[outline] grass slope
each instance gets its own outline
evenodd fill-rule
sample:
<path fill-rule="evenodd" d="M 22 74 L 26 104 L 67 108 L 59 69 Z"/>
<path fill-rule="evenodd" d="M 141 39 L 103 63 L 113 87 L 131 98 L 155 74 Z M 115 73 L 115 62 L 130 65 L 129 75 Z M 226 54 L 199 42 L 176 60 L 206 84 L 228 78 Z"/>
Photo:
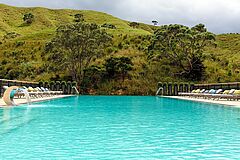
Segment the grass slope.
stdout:
<path fill-rule="evenodd" d="M 1 55 L 0 65 L 2 61 L 4 65 L 7 62 L 5 66 L 5 70 L 11 71 L 15 67 L 11 64 L 16 60 L 13 59 L 22 59 L 22 62 L 15 62 L 16 63 L 21 66 L 26 66 L 25 62 L 33 68 L 38 68 L 42 63 L 41 55 L 43 51 L 45 43 L 51 39 L 54 35 L 56 29 L 59 25 L 68 23 L 72 23 L 74 19 L 74 15 L 78 13 L 83 14 L 85 21 L 91 23 L 95 23 L 101 25 L 107 23 L 115 25 L 117 29 L 105 29 L 114 36 L 115 42 L 116 42 L 122 39 L 118 38 L 125 35 L 129 36 L 148 35 L 152 34 L 153 30 L 152 31 L 153 26 L 148 25 L 141 23 L 138 28 L 133 28 L 129 26 L 129 22 L 112 16 L 108 14 L 100 12 L 95 11 L 83 10 L 76 10 L 62 9 L 56 10 L 38 7 L 30 8 L 16 7 L 0 4 L 0 41 L 2 40 L 3 45 L 0 45 L 0 57 Z M 23 15 L 27 13 L 33 13 L 35 21 L 29 26 L 24 24 L 23 19 Z M 25 76 L 18 78 L 29 79 L 34 78 L 38 80 L 42 77 L 48 78 L 48 77 L 40 75 L 36 77 L 32 71 L 25 71 L 30 72 L 28 76 L 21 74 Z M 7 72 L 0 72 L 0 77 L 11 78 L 16 76 L 13 75 L 19 73 L 12 73 L 8 76 Z M 3 39 L 7 34 L 14 32 L 19 35 L 15 38 Z"/>
<path fill-rule="evenodd" d="M 212 47 L 206 48 L 205 54 L 206 56 L 205 64 L 206 66 L 207 82 L 229 82 L 240 81 L 240 35 L 238 34 L 222 34 L 217 36 L 217 47 Z"/>
<path fill-rule="evenodd" d="M 39 37 L 44 38 L 44 35 L 53 33 L 55 31 L 56 27 L 62 24 L 73 22 L 74 15 L 78 13 L 83 14 L 85 21 L 88 22 L 96 23 L 99 25 L 106 23 L 114 24 L 117 28 L 117 30 L 111 30 L 112 34 L 141 34 L 145 35 L 147 34 L 151 34 L 152 30 L 149 26 L 144 24 L 140 24 L 140 29 L 134 29 L 127 24 L 130 22 L 117 18 L 105 13 L 95 11 L 81 10 L 72 10 L 64 9 L 55 10 L 44 8 L 37 7 L 33 8 L 23 8 L 8 6 L 0 3 L 0 34 L 2 37 L 5 33 L 14 31 L 22 35 L 23 37 L 27 36 L 34 37 Z M 35 16 L 35 20 L 33 24 L 29 26 L 24 26 L 22 18 L 25 13 L 31 13 Z"/>

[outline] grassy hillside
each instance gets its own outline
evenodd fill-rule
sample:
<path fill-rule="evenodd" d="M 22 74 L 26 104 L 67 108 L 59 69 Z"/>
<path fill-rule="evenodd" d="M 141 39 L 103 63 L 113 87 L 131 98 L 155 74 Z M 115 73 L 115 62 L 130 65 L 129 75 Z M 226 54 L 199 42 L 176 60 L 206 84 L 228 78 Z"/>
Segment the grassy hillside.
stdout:
<path fill-rule="evenodd" d="M 217 47 L 212 47 L 206 48 L 205 54 L 206 56 L 205 64 L 206 66 L 207 76 L 206 81 L 209 82 L 229 82 L 240 81 L 240 35 L 238 34 L 223 34 L 217 36 Z"/>
<path fill-rule="evenodd" d="M 127 80 L 123 84 L 115 80 L 110 82 L 99 84 L 97 93 L 107 94 L 118 93 L 119 90 L 126 94 L 154 94 L 157 81 L 183 81 L 181 78 L 177 79 L 174 77 L 168 76 L 169 68 L 170 67 L 155 63 L 148 63 L 144 49 L 149 45 L 149 35 L 151 35 L 156 27 L 141 23 L 136 29 L 129 26 L 130 22 L 122 20 L 105 13 L 93 11 L 81 10 L 56 10 L 44 8 L 23 8 L 8 6 L 0 3 L 0 78 L 28 80 L 51 80 L 56 75 L 52 72 L 46 72 L 46 67 L 43 59 L 44 55 L 44 47 L 46 42 L 51 40 L 55 33 L 56 28 L 61 24 L 72 23 L 74 19 L 74 15 L 79 13 L 83 15 L 86 22 L 93 23 L 100 25 L 106 23 L 115 25 L 117 29 L 106 29 L 107 32 L 113 35 L 113 41 L 114 41 L 110 55 L 122 55 L 130 57 L 134 63 L 134 69 L 131 73 L 131 78 Z M 217 47 L 207 47 L 204 53 L 206 59 L 204 63 L 206 67 L 206 78 L 205 82 L 217 82 L 240 81 L 240 35 L 236 34 L 225 34 L 221 35 L 217 35 Z M 34 22 L 30 25 L 26 25 L 23 21 L 23 15 L 27 13 L 32 13 L 35 17 Z M 97 60 L 93 63 L 101 65 L 105 58 Z M 119 85 L 124 87 L 126 89 L 118 88 Z M 59 76 L 64 79 L 65 74 Z"/>
<path fill-rule="evenodd" d="M 128 25 L 129 22 L 117 18 L 105 13 L 95 11 L 81 10 L 82 11 L 76 10 L 71 10 L 65 9 L 55 10 L 37 7 L 35 8 L 21 8 L 13 7 L 2 4 L 0 4 L 0 35 L 2 36 L 8 32 L 16 32 L 22 35 L 22 39 L 23 38 L 27 39 L 33 37 L 38 38 L 39 36 L 43 39 L 47 39 L 49 34 L 52 34 L 58 25 L 73 22 L 75 14 L 79 13 L 83 15 L 86 22 L 93 22 L 101 25 L 107 22 L 116 26 L 118 30 L 114 30 L 108 31 L 114 34 L 133 34 L 142 35 L 151 34 L 152 30 L 150 26 L 143 24 L 141 24 L 139 29 L 134 29 Z M 25 13 L 31 13 L 35 16 L 35 20 L 33 24 L 29 26 L 25 26 L 22 19 Z M 47 35 L 47 37 L 44 36 Z"/>
<path fill-rule="evenodd" d="M 74 15 L 78 13 L 83 14 L 85 21 L 91 23 L 95 23 L 99 25 L 106 23 L 115 25 L 117 29 L 106 29 L 110 34 L 114 35 L 115 42 L 121 40 L 121 37 L 125 35 L 130 36 L 146 35 L 150 35 L 153 31 L 151 26 L 144 24 L 140 24 L 139 28 L 133 28 L 129 26 L 129 22 L 120 19 L 104 13 L 93 11 L 89 11 L 85 10 L 81 11 L 77 10 L 55 10 L 43 8 L 35 7 L 37 8 L 21 8 L 9 6 L 0 3 L 0 35 L 1 43 L 3 43 L 0 47 L 0 56 L 3 57 L 0 61 L 8 61 L 8 62 L 12 59 L 20 58 L 29 62 L 27 63 L 33 64 L 33 68 L 39 67 L 42 64 L 41 59 L 41 55 L 43 51 L 43 48 L 46 42 L 51 40 L 54 35 L 56 28 L 61 24 L 72 23 L 74 19 Z M 29 26 L 24 24 L 23 19 L 23 15 L 27 13 L 32 13 L 35 17 L 34 22 Z M 27 79 L 33 78 L 28 76 L 27 77 L 23 76 Z M 17 57 L 20 53 L 23 57 Z M 12 76 L 6 76 L 6 78 L 12 78 Z M 12 66 L 10 66 L 9 70 L 11 70 Z"/>

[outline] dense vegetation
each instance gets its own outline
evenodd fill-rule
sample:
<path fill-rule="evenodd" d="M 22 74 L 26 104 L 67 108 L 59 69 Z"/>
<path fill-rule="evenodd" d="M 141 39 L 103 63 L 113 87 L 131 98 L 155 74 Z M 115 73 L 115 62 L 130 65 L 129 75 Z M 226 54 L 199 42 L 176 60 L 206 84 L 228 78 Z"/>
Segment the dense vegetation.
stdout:
<path fill-rule="evenodd" d="M 67 67 L 66 59 L 61 59 L 63 63 L 56 68 L 57 64 L 53 65 L 54 55 L 51 59 L 51 53 L 59 53 L 66 55 L 66 48 L 57 51 L 56 48 L 50 52 L 47 44 L 50 42 L 60 46 L 61 43 L 56 44 L 57 37 L 61 37 L 58 33 L 60 26 L 71 26 L 80 23 L 85 23 L 91 25 L 95 25 L 102 32 L 106 32 L 107 35 L 111 36 L 111 45 L 100 49 L 95 46 L 96 52 L 87 66 L 81 69 L 81 88 L 83 93 L 98 94 L 153 94 L 156 89 L 156 85 L 158 81 L 167 82 L 181 82 L 185 81 L 204 82 L 219 82 L 240 81 L 240 35 L 236 34 L 228 34 L 216 35 L 216 45 L 204 45 L 200 53 L 193 53 L 192 60 L 196 64 L 194 68 L 189 68 L 185 59 L 180 59 L 183 64 L 181 69 L 181 64 L 176 65 L 174 57 L 163 56 L 165 46 L 153 46 L 156 37 L 160 38 L 158 43 L 161 44 L 162 38 L 171 37 L 170 33 L 166 34 L 170 26 L 161 27 L 132 22 L 125 21 L 104 13 L 92 11 L 64 10 L 54 10 L 42 8 L 18 8 L 0 4 L 0 78 L 25 80 L 48 81 L 58 80 L 63 81 L 75 80 Z M 180 25 L 176 25 L 184 28 L 184 35 L 180 34 L 181 38 L 170 44 L 175 45 L 176 52 L 180 53 L 179 40 L 185 39 L 190 37 L 184 37 L 186 30 L 190 30 L 192 36 L 196 35 L 190 28 Z M 209 32 L 209 41 L 214 41 Z M 208 33 L 203 26 L 203 34 Z M 200 73 L 192 77 L 192 73 Z M 80 37 L 68 37 L 75 39 Z M 183 53 L 181 57 L 186 57 Z M 184 44 L 187 48 L 188 43 Z M 67 58 L 65 55 L 60 57 Z M 205 36 L 201 34 L 198 36 Z M 198 43 L 194 45 L 197 47 Z M 189 69 L 193 69 L 193 72 Z"/>

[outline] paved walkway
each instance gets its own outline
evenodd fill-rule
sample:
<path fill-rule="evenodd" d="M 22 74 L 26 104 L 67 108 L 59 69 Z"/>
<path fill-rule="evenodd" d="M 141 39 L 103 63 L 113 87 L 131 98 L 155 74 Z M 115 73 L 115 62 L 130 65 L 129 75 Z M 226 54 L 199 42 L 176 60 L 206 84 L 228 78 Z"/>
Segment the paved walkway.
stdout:
<path fill-rule="evenodd" d="M 32 98 L 31 100 L 32 102 L 36 102 L 48 100 L 59 98 L 61 98 L 73 96 L 74 95 L 55 95 L 50 97 L 36 98 Z M 14 99 L 14 101 L 17 105 L 27 103 L 26 99 L 24 98 L 20 99 Z M 0 107 L 7 107 L 2 98 L 0 100 Z"/>
<path fill-rule="evenodd" d="M 177 99 L 188 100 L 202 102 L 204 102 L 217 104 L 228 105 L 226 106 L 236 107 L 240 108 L 240 101 L 229 101 L 224 99 L 216 100 L 205 99 L 199 98 L 193 98 L 178 96 L 169 96 L 169 98 L 173 98 Z"/>

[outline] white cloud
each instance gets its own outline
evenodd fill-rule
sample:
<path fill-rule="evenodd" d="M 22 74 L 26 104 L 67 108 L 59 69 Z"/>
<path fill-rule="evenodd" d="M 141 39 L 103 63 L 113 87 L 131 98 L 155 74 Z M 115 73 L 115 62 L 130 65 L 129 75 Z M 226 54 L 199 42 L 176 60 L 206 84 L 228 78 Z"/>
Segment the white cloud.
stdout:
<path fill-rule="evenodd" d="M 39 1 L 35 0 L 0 0 L 0 3 L 2 3 L 19 6 L 41 6 L 53 8 L 62 8 L 85 9 L 96 10 L 105 12 L 126 20 L 143 22 L 147 23 L 151 23 L 152 20 L 158 20 L 160 24 L 179 23 L 185 25 L 192 26 L 199 23 L 204 23 L 210 31 L 217 33 L 230 32 L 240 32 L 240 27 L 238 27 L 240 24 L 239 17 L 240 19 L 240 0 L 67 0 L 69 1 L 63 0 L 43 0 Z"/>

